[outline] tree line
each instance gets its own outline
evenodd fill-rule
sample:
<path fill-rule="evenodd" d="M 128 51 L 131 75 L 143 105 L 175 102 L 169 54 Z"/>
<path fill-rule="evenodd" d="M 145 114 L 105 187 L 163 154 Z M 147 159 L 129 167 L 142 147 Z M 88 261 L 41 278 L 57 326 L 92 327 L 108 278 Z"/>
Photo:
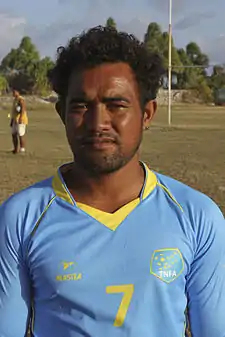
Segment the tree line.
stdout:
<path fill-rule="evenodd" d="M 53 60 L 49 57 L 41 58 L 39 52 L 29 36 L 24 36 L 18 47 L 11 50 L 2 60 L 0 66 L 0 92 L 4 93 L 13 87 L 21 91 L 22 93 L 43 95 L 48 93 L 50 89 L 47 77 L 47 73 L 54 65 Z M 209 65 L 209 57 L 203 52 L 198 44 L 192 41 L 184 48 L 177 49 L 172 38 L 172 87 L 175 89 L 184 89 L 188 90 L 192 89 L 203 101 L 212 101 L 214 94 L 218 89 L 225 88 L 225 65 L 214 65 L 211 74 L 208 73 Z M 159 24 L 155 22 L 151 22 L 148 26 L 147 30 L 144 36 L 144 43 L 149 50 L 157 52 L 162 56 L 166 72 L 168 67 L 168 48 L 169 36 L 167 32 L 163 32 Z M 111 17 L 107 20 L 106 25 L 117 29 L 116 21 Z M 167 76 L 165 71 L 165 75 L 162 82 L 164 87 L 167 87 Z"/>

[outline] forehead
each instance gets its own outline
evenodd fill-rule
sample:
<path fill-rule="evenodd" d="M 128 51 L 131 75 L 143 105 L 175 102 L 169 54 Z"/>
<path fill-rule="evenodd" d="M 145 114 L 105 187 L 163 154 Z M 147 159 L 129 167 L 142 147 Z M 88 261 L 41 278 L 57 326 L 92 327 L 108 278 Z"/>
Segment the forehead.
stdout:
<path fill-rule="evenodd" d="M 132 70 L 127 64 L 121 63 L 116 63 L 114 64 L 105 64 L 98 66 L 94 68 L 83 70 L 78 71 L 74 70 L 71 75 L 69 83 L 68 91 L 68 95 L 71 96 L 82 94 L 82 93 L 89 96 L 112 94 L 122 94 L 131 96 L 136 97 L 138 92 L 137 88 L 137 84 Z"/>

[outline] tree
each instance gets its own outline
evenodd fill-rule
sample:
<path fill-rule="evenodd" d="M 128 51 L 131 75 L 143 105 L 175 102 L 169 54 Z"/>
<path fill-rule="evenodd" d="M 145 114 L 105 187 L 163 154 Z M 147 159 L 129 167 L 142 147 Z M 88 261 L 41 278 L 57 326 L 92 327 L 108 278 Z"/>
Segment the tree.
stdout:
<path fill-rule="evenodd" d="M 11 50 L 3 59 L 0 68 L 1 72 L 5 75 L 8 81 L 10 87 L 14 87 L 20 90 L 24 93 L 29 92 L 32 86 L 32 71 L 33 65 L 40 60 L 39 52 L 37 50 L 36 46 L 34 45 L 29 37 L 24 37 L 21 41 L 18 47 Z"/>
<path fill-rule="evenodd" d="M 186 47 L 186 51 L 187 55 L 192 63 L 192 64 L 198 66 L 196 65 L 204 66 L 208 67 L 209 61 L 208 56 L 202 53 L 201 48 L 194 42 L 190 42 Z"/>
<path fill-rule="evenodd" d="M 187 54 L 185 49 L 182 48 L 177 50 L 182 64 L 184 66 L 181 70 L 178 76 L 178 85 L 180 89 L 190 89 L 196 87 L 197 84 L 199 79 L 202 75 L 201 76 L 202 69 L 200 68 L 194 68 L 194 65 L 191 59 L 188 54 Z"/>
<path fill-rule="evenodd" d="M 181 70 L 179 74 L 178 75 L 178 87 L 182 89 L 187 89 L 192 79 L 193 68 L 181 68 Z M 182 48 L 177 50 L 181 63 L 184 67 L 189 67 L 193 65 L 188 56 L 186 52 L 187 51 Z"/>
<path fill-rule="evenodd" d="M 217 90 L 223 88 L 225 88 L 225 65 L 215 65 L 213 69 L 213 72 L 209 80 L 209 84 L 210 86 L 213 90 Z"/>
<path fill-rule="evenodd" d="M 33 70 L 34 85 L 33 88 L 36 93 L 42 94 L 42 95 L 46 93 L 50 90 L 49 83 L 47 78 L 47 74 L 49 70 L 53 68 L 54 64 L 52 60 L 48 57 L 46 57 L 44 58 L 36 64 Z"/>
<path fill-rule="evenodd" d="M 111 17 L 109 17 L 106 22 L 106 27 L 108 27 L 112 28 L 116 30 L 117 28 L 115 20 Z"/>
<path fill-rule="evenodd" d="M 4 76 L 0 74 L 0 94 L 2 94 L 6 92 L 8 88 L 8 84 L 7 80 Z"/>
<path fill-rule="evenodd" d="M 157 52 L 157 53 L 161 54 L 162 38 L 162 32 L 161 28 L 159 24 L 155 22 L 153 22 L 148 25 L 147 31 L 144 37 L 144 42 L 147 48 L 153 52 Z"/>
<path fill-rule="evenodd" d="M 3 73 L 11 72 L 12 70 L 16 71 L 21 72 L 27 69 L 27 68 L 30 64 L 35 63 L 40 60 L 40 58 L 39 53 L 35 45 L 34 45 L 29 37 L 24 37 L 21 41 L 18 48 L 14 49 L 10 49 L 12 50 L 3 58 L 0 68 Z"/>
<path fill-rule="evenodd" d="M 168 60 L 169 52 L 169 35 L 166 31 L 162 34 L 161 51 L 163 57 L 164 63 L 165 68 L 168 69 L 168 64 L 169 64 Z M 172 66 L 174 70 L 175 75 L 176 74 L 178 73 L 181 71 L 182 71 L 180 67 L 182 66 L 182 64 L 177 50 L 174 44 L 174 41 L 172 37 L 171 46 L 172 44 L 171 55 Z"/>
<path fill-rule="evenodd" d="M 12 49 L 3 59 L 0 68 L 2 72 L 6 77 L 10 86 L 18 89 L 23 93 L 42 93 L 46 92 L 49 88 L 47 77 L 47 73 L 50 68 L 53 67 L 53 61 L 48 57 L 41 59 L 38 51 L 36 47 L 33 43 L 30 37 L 25 36 L 21 41 L 17 49 Z"/>
<path fill-rule="evenodd" d="M 19 48 L 19 49 L 24 51 L 26 53 L 30 55 L 32 55 L 33 59 L 38 60 L 40 57 L 39 53 L 36 47 L 33 43 L 30 37 L 26 36 L 24 37 L 23 37 L 20 43 Z"/>
<path fill-rule="evenodd" d="M 168 68 L 168 63 L 169 41 L 169 36 L 167 32 L 162 32 L 161 28 L 158 23 L 153 22 L 149 24 L 147 31 L 144 38 L 144 42 L 147 47 L 150 51 L 155 52 L 162 56 L 165 69 L 167 70 Z M 177 52 L 177 49 L 175 48 L 173 38 L 172 41 L 172 64 L 174 67 L 178 67 L 182 65 L 180 61 L 179 56 Z M 179 72 L 179 68 L 175 68 L 174 73 Z"/>
<path fill-rule="evenodd" d="M 212 101 L 213 95 L 212 91 L 207 82 L 205 78 L 203 77 L 199 77 L 198 81 L 196 83 L 196 87 L 194 88 L 197 95 L 196 95 L 199 99 L 205 103 L 208 103 Z"/>
<path fill-rule="evenodd" d="M 178 53 L 181 61 L 184 67 L 180 69 L 182 70 L 178 76 L 178 87 L 181 89 L 195 89 L 192 93 L 197 98 L 205 102 L 209 102 L 212 98 L 212 91 L 210 87 L 208 82 L 208 78 L 206 72 L 206 68 L 208 67 L 209 61 L 208 57 L 202 52 L 200 47 L 194 42 L 190 42 L 185 49 L 178 49 Z"/>
<path fill-rule="evenodd" d="M 206 70 L 209 64 L 209 59 L 207 55 L 203 53 L 200 47 L 195 42 L 191 42 L 187 45 L 185 49 L 176 49 L 173 38 L 172 39 L 172 48 L 171 52 L 172 60 L 172 72 L 173 78 L 177 79 L 176 83 L 176 87 L 182 89 L 196 89 L 197 94 L 203 96 L 205 101 L 210 97 L 211 89 L 208 84 L 208 80 Z M 153 22 L 148 25 L 147 31 L 144 37 L 144 42 L 148 49 L 152 51 L 157 53 L 162 56 L 165 70 L 169 69 L 168 68 L 169 36 L 167 32 L 162 32 L 160 25 L 155 22 Z M 165 78 L 165 82 L 167 81 Z"/>
<path fill-rule="evenodd" d="M 206 76 L 206 69 L 209 65 L 209 59 L 207 55 L 201 52 L 203 51 L 201 49 L 196 42 L 190 42 L 186 47 L 186 53 L 193 66 L 195 66 L 203 76 Z M 198 67 L 199 65 L 199 69 Z"/>

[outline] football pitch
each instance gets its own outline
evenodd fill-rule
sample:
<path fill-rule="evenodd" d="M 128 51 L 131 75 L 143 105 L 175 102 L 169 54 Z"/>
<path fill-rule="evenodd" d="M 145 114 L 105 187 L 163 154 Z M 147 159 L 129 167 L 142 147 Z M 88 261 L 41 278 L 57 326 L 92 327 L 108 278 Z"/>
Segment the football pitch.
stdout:
<path fill-rule="evenodd" d="M 172 127 L 167 127 L 167 108 L 160 107 L 150 130 L 145 132 L 141 152 L 142 159 L 150 165 L 152 169 L 171 176 L 207 194 L 217 202 L 225 214 L 225 108 L 185 105 L 172 107 Z M 29 124 L 27 135 L 27 154 L 11 155 L 11 135 L 7 115 L 10 110 L 10 106 L 3 106 L 0 100 L 0 168 L 1 180 L 0 203 L 13 193 L 40 180 L 52 175 L 60 164 L 70 161 L 72 157 L 66 141 L 63 127 L 51 104 L 28 104 Z"/>

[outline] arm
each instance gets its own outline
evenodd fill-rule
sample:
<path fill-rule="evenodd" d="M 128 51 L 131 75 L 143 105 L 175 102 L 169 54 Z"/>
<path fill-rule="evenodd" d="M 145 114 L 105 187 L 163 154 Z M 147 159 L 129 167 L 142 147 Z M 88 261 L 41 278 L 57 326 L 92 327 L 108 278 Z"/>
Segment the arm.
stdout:
<path fill-rule="evenodd" d="M 225 337 L 225 264 L 225 223 L 223 215 L 215 204 L 211 201 L 207 200 L 207 204 L 204 211 L 199 215 L 197 220 L 199 228 L 196 233 L 196 241 L 197 247 L 195 256 L 187 282 L 188 307 L 192 337 Z"/>
<path fill-rule="evenodd" d="M 22 247 L 22 237 L 23 229 L 21 228 L 19 223 L 21 219 L 17 216 L 15 211 L 10 205 L 10 201 L 8 201 L 0 207 L 0 337 L 14 337 L 16 336 L 21 337 L 25 336 L 28 323 L 30 304 L 30 288 L 28 272 L 24 262 Z"/>
<path fill-rule="evenodd" d="M 20 112 L 20 117 L 18 122 L 20 123 L 18 124 L 21 124 L 23 120 L 23 116 L 25 112 L 25 103 L 24 99 L 20 98 L 19 103 L 21 109 Z"/>
<path fill-rule="evenodd" d="M 13 103 L 10 114 L 10 127 L 12 127 L 13 123 L 13 116 L 14 114 L 15 104 L 13 101 Z"/>

